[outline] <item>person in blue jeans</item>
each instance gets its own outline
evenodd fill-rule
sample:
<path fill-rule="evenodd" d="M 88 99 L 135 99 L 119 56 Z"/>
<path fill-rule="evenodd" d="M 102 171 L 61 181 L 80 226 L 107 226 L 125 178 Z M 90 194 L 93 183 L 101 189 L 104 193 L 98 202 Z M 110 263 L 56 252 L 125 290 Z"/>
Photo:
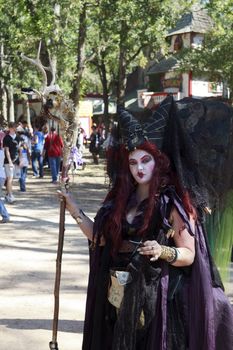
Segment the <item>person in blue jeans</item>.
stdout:
<path fill-rule="evenodd" d="M 1 177 L 1 171 L 0 174 L 0 215 L 2 216 L 2 220 L 0 220 L 0 224 L 2 223 L 6 223 L 10 221 L 10 217 L 8 212 L 6 208 L 2 199 L 1 198 L 3 195 L 2 191 L 2 187 L 5 181 L 5 178 Z M 1 167 L 1 163 L 0 165 Z"/>
<path fill-rule="evenodd" d="M 2 216 L 2 220 L 0 220 L 0 223 L 8 223 L 10 221 L 10 217 L 8 212 L 4 204 L 4 203 L 0 197 L 0 215 Z"/>
<path fill-rule="evenodd" d="M 30 156 L 29 149 L 27 143 L 23 141 L 20 146 L 19 149 L 19 159 L 20 175 L 19 182 L 20 186 L 20 190 L 21 192 L 25 192 L 26 190 L 26 183 L 27 171 L 30 161 Z"/>
<path fill-rule="evenodd" d="M 61 160 L 63 147 L 64 146 L 63 141 L 60 135 L 56 133 L 55 127 L 51 127 L 51 129 L 45 140 L 44 148 L 44 152 L 47 151 L 48 155 L 48 159 L 49 161 L 52 180 L 52 184 L 56 184 L 57 182 L 60 169 Z"/>
<path fill-rule="evenodd" d="M 31 156 L 32 164 L 33 176 L 43 178 L 44 173 L 43 172 L 43 155 L 44 139 L 44 135 L 39 129 L 36 125 L 32 140 L 32 151 Z M 38 167 L 39 165 L 39 174 L 38 171 Z M 38 166 L 37 165 L 38 162 Z"/>
<path fill-rule="evenodd" d="M 61 157 L 56 156 L 58 157 L 49 157 L 50 168 L 52 179 L 52 183 L 56 184 L 56 183 L 58 179 L 58 175 L 60 170 L 61 158 Z"/>

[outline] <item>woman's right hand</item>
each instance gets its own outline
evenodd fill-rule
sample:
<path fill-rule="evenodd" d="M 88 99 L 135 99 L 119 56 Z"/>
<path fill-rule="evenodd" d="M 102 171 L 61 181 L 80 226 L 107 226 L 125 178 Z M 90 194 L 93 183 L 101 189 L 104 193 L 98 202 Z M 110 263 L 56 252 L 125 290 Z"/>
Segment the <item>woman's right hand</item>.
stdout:
<path fill-rule="evenodd" d="M 88 239 L 88 240 L 93 241 L 93 221 L 86 215 L 83 212 L 78 206 L 75 201 L 73 197 L 70 193 L 66 193 L 61 191 L 57 191 L 59 199 L 63 201 L 65 201 L 66 207 L 66 208 L 70 213 L 71 215 L 75 220 L 82 231 Z M 101 237 L 100 245 L 104 245 L 105 243 L 103 239 Z"/>
<path fill-rule="evenodd" d="M 66 193 L 61 191 L 57 191 L 59 199 L 62 200 L 64 200 L 66 204 L 66 209 L 70 212 L 71 216 L 75 217 L 77 216 L 79 212 L 79 208 L 75 201 L 73 197 L 70 193 Z"/>

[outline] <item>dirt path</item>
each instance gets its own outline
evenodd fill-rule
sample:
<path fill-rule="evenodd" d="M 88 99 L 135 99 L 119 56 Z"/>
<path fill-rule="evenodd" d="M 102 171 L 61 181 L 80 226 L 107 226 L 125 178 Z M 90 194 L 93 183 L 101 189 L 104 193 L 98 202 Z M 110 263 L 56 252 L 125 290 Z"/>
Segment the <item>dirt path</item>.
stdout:
<path fill-rule="evenodd" d="M 57 187 L 50 183 L 51 179 L 48 173 L 43 179 L 32 179 L 29 173 L 27 184 L 27 193 L 18 192 L 17 181 L 14 187 L 17 200 L 14 205 L 7 205 L 11 218 L 11 222 L 0 226 L 1 241 L 0 246 L 1 251 L 0 258 L 0 308 L 1 312 L 0 321 L 0 350 L 24 350 L 28 349 L 39 350 L 49 349 L 49 342 L 52 338 L 52 325 L 54 298 L 53 294 L 58 236 L 59 206 L 56 196 Z M 59 350 L 81 350 L 82 331 L 84 315 L 88 267 L 88 256 L 87 243 L 73 219 L 67 214 L 62 269 L 60 304 L 60 317 L 58 339 Z M 94 216 L 106 192 L 106 188 L 103 163 L 98 166 L 87 164 L 86 169 L 75 176 L 72 191 L 82 205 L 83 209 L 90 217 Z"/>

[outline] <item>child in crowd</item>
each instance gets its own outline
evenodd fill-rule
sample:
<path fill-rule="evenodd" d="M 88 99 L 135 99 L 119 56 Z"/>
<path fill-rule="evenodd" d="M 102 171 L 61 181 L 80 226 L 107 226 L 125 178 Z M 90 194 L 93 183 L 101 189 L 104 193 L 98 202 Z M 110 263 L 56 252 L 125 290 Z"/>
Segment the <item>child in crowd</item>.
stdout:
<path fill-rule="evenodd" d="M 86 163 L 83 161 L 82 154 L 79 149 L 75 146 L 71 148 L 70 157 L 70 163 L 73 164 L 73 170 L 75 174 L 79 168 L 83 170 L 85 169 Z"/>
<path fill-rule="evenodd" d="M 20 176 L 19 181 L 20 187 L 20 191 L 22 192 L 26 192 L 26 183 L 27 171 L 30 161 L 30 155 L 29 148 L 27 142 L 23 141 L 22 141 L 19 148 L 19 158 Z"/>

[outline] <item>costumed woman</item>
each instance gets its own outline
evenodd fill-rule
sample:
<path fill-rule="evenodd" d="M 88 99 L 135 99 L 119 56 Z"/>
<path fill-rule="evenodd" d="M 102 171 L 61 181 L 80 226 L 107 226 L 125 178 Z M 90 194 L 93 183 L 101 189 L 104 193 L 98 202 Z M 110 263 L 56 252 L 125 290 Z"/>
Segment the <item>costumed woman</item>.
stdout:
<path fill-rule="evenodd" d="M 86 215 L 69 194 L 60 194 L 61 198 L 65 197 L 66 207 L 88 239 L 90 246 L 90 272 L 88 288 L 83 343 L 82 350 L 222 350 L 231 350 L 233 342 L 233 318 L 231 306 L 223 291 L 222 283 L 212 261 L 203 229 L 201 214 L 193 205 L 191 197 L 184 187 L 170 159 L 161 150 L 171 114 L 175 113 L 172 99 L 168 97 L 145 123 L 139 123 L 133 116 L 123 109 L 119 110 L 120 140 L 108 150 L 107 170 L 112 186 L 95 218 L 94 222 Z"/>

